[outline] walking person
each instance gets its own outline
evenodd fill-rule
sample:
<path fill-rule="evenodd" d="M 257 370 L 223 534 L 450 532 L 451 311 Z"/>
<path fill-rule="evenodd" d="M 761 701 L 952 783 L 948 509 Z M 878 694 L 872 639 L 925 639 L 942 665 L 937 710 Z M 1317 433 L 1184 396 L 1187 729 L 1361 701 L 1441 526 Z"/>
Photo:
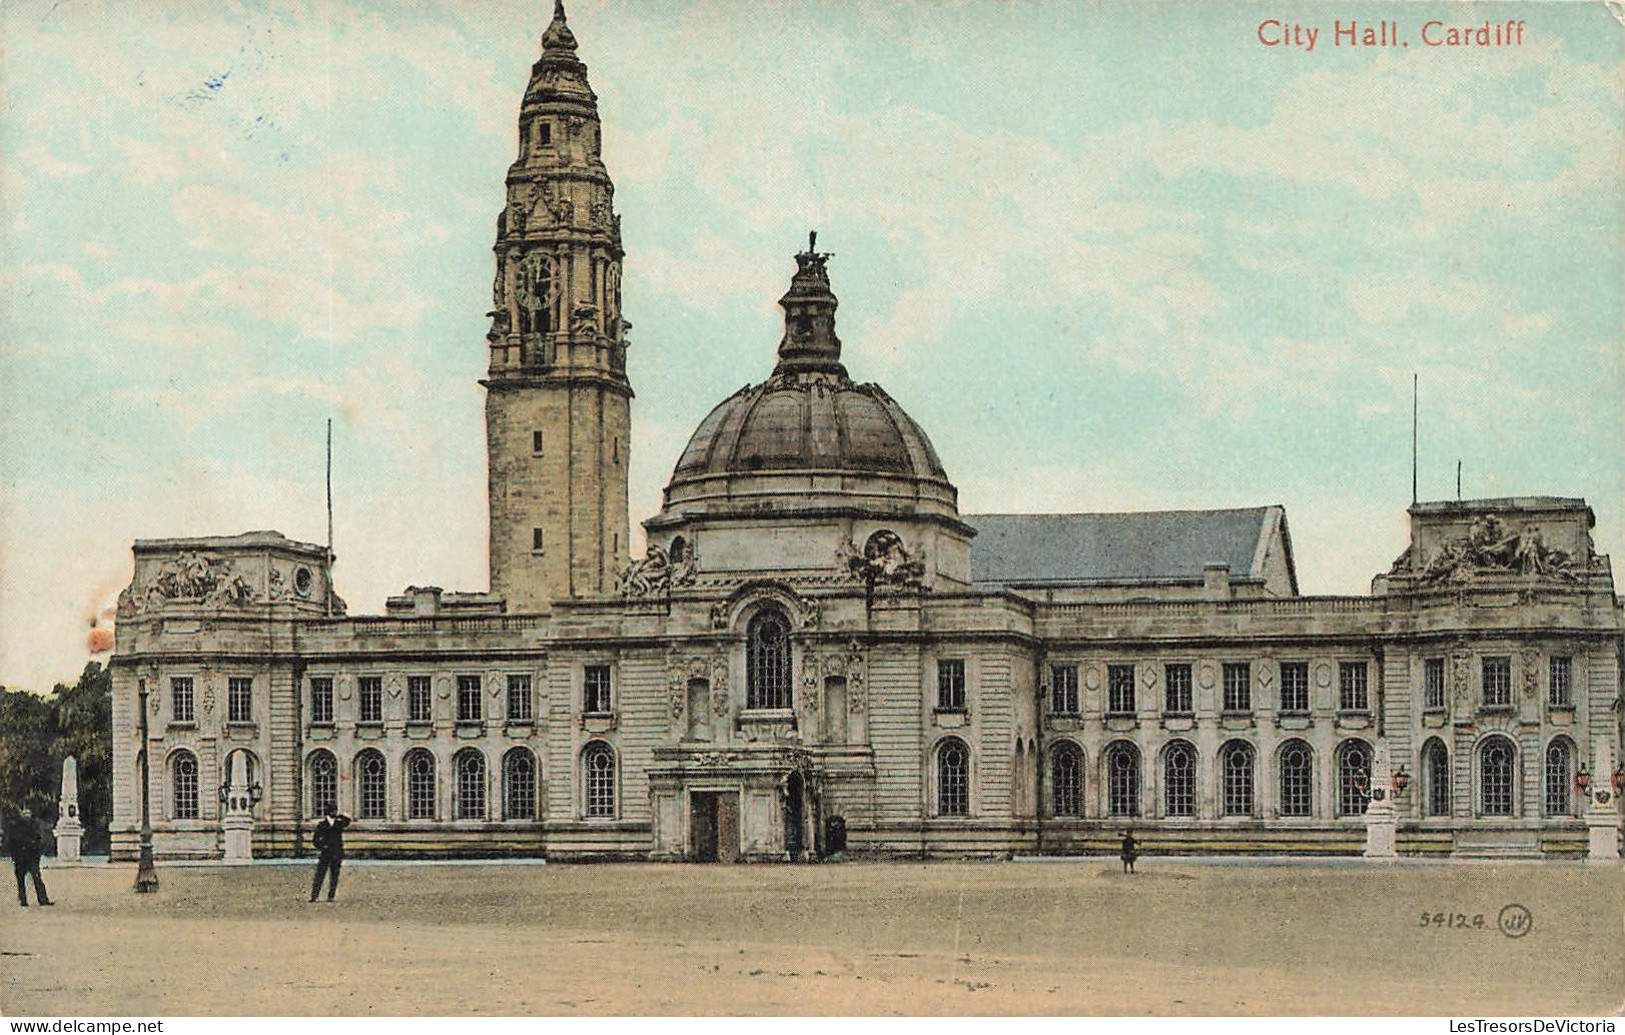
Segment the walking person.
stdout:
<path fill-rule="evenodd" d="M 319 858 L 310 894 L 309 902 L 316 902 L 324 877 L 329 878 L 327 900 L 332 902 L 336 893 L 340 869 L 344 857 L 343 830 L 351 824 L 350 817 L 337 813 L 335 806 L 329 805 L 325 808 L 323 817 L 317 824 L 313 833 L 313 843 L 319 854 Z"/>
<path fill-rule="evenodd" d="M 1134 868 L 1137 855 L 1137 844 L 1130 830 L 1125 830 L 1121 842 L 1121 857 L 1124 874 L 1130 874 L 1135 872 Z"/>
<path fill-rule="evenodd" d="M 40 863 L 43 850 L 43 839 L 38 822 L 25 806 L 17 814 L 8 814 L 3 828 L 7 850 L 12 860 L 17 886 L 19 906 L 27 907 L 26 879 L 31 878 L 38 906 L 53 906 L 41 876 Z"/>

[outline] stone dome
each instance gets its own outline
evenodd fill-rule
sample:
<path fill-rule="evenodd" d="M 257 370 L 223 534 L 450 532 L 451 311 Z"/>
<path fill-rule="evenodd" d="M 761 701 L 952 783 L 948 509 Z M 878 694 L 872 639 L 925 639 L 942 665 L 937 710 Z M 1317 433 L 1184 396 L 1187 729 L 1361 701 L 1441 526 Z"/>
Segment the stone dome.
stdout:
<path fill-rule="evenodd" d="M 863 472 L 945 480 L 947 475 L 927 435 L 911 417 L 877 385 L 853 383 L 843 372 L 804 371 L 781 373 L 761 384 L 745 387 L 712 410 L 690 439 L 675 468 L 673 480 L 714 475 L 813 470 Z"/>

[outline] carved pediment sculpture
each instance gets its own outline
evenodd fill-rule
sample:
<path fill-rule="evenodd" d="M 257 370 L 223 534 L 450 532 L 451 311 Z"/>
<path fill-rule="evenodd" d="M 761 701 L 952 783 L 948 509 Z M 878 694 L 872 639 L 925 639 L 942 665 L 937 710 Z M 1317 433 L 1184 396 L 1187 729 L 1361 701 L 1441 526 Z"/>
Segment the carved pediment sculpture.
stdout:
<path fill-rule="evenodd" d="M 1465 534 L 1442 544 L 1429 559 L 1420 576 L 1425 583 L 1461 582 L 1483 573 L 1498 574 L 1507 573 L 1553 577 L 1571 581 L 1576 578 L 1572 557 L 1568 552 L 1547 547 L 1538 529 L 1529 522 L 1515 532 L 1506 522 L 1494 515 L 1484 515 L 1474 520 Z"/>
<path fill-rule="evenodd" d="M 163 564 L 157 574 L 140 587 L 134 582 L 121 592 L 118 605 L 120 617 L 132 617 L 141 612 L 161 609 L 172 601 L 191 602 L 212 605 L 239 607 L 253 603 L 258 594 L 254 587 L 235 570 L 230 559 L 208 557 L 194 551 L 181 554 Z"/>

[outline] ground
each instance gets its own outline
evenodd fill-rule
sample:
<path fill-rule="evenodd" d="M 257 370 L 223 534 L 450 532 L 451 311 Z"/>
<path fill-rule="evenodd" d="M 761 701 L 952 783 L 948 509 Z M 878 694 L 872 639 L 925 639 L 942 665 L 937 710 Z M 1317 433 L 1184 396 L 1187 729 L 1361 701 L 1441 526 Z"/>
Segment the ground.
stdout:
<path fill-rule="evenodd" d="M 346 864 L 338 902 L 307 904 L 310 867 L 269 864 L 238 868 L 161 867 L 161 892 L 135 896 L 130 866 L 46 870 L 57 908 L 0 911 L 0 1012 L 7 1015 L 380 1014 L 1275 1014 L 1581 1015 L 1617 1012 L 1625 1003 L 1624 870 L 1577 865 L 1220 865 L 1151 860 L 1126 877 L 1112 860 L 1072 861 L 795 866 Z M 1528 932 L 1514 938 L 1497 929 L 1504 907 L 1517 903 L 1533 917 Z"/>

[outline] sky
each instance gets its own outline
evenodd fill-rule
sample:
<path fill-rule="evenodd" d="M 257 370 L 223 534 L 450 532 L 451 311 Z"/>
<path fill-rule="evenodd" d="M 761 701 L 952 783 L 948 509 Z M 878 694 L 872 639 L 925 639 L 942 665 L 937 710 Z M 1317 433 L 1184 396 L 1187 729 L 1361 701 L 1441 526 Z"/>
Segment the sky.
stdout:
<path fill-rule="evenodd" d="M 1603 5 L 1268 5 L 855 0 L 792 3 L 569 0 L 569 13 L 603 115 L 603 150 L 623 219 L 633 407 L 632 523 L 651 515 L 686 437 L 717 401 L 771 371 L 782 294 L 810 228 L 829 251 L 846 364 L 856 380 L 880 382 L 932 436 L 967 514 L 1286 506 L 1304 593 L 1360 594 L 1407 544 L 1413 372 L 1419 377 L 1421 498 L 1464 496 L 1584 495 L 1596 510 L 1599 550 L 1625 547 L 1625 31 Z M 484 341 L 504 172 L 517 152 L 517 109 L 552 3 L 111 3 L 6 0 L 0 27 L 0 684 L 41 689 L 76 676 L 130 571 L 133 539 L 275 528 L 301 541 L 322 541 L 324 421 L 334 419 L 335 578 L 353 613 L 375 612 L 406 584 L 485 589 Z M 1423 22 L 1456 26 L 1522 20 L 1524 43 L 1500 48 L 1425 47 Z M 1333 47 L 1333 21 L 1395 21 L 1408 48 Z M 1262 45 L 1264 19 L 1319 28 L 1316 49 Z"/>

